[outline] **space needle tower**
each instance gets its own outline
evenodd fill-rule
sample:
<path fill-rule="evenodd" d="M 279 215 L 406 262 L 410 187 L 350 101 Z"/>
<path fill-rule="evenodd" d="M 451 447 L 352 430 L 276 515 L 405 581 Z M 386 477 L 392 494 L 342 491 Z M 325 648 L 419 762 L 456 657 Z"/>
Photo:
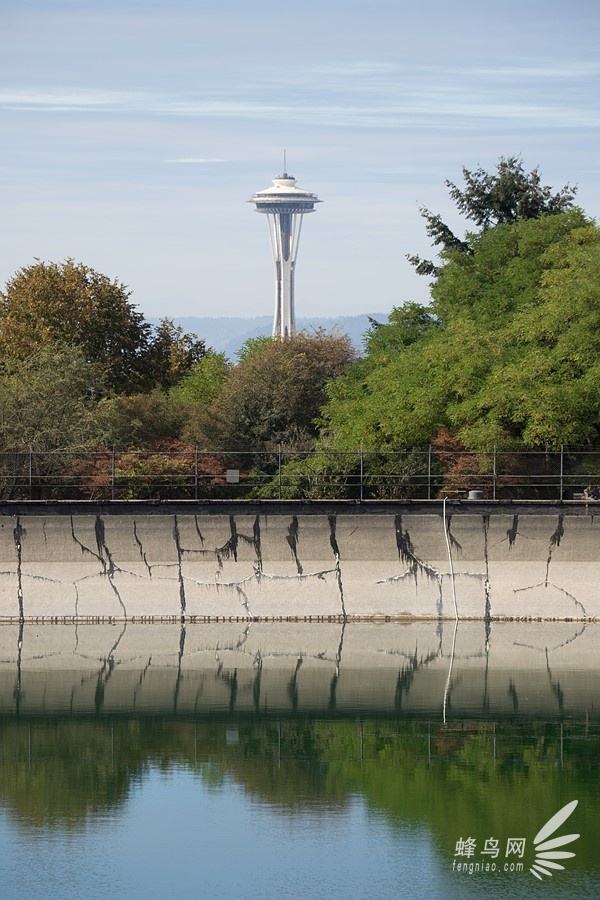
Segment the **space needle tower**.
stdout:
<path fill-rule="evenodd" d="M 303 215 L 314 211 L 315 204 L 321 202 L 316 195 L 303 190 L 296 186 L 296 179 L 286 172 L 286 162 L 284 153 L 284 173 L 273 180 L 272 186 L 254 194 L 249 202 L 255 203 L 257 212 L 267 215 L 275 268 L 275 306 L 272 336 L 285 339 L 295 333 L 294 287 L 294 274 Z"/>

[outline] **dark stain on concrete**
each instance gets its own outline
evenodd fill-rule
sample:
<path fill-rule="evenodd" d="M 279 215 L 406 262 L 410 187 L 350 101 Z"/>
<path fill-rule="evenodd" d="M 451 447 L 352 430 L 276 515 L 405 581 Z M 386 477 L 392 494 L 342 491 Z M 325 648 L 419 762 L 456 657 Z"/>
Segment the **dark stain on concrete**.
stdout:
<path fill-rule="evenodd" d="M 295 561 L 297 572 L 299 575 L 303 575 L 303 568 L 298 555 L 299 533 L 299 528 L 298 517 L 294 515 L 288 529 L 286 540 L 290 548 Z"/>

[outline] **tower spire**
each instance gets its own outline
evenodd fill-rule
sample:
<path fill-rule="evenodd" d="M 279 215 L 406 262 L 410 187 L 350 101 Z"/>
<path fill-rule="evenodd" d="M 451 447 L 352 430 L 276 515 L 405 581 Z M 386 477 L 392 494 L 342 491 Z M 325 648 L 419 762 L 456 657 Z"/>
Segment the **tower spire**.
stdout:
<path fill-rule="evenodd" d="M 255 203 L 257 212 L 267 214 L 275 268 L 275 307 L 272 333 L 274 337 L 287 338 L 295 333 L 294 275 L 301 227 L 304 214 L 314 211 L 315 204 L 321 202 L 316 195 L 303 190 L 296 186 L 296 180 L 287 173 L 286 151 L 284 148 L 284 173 L 273 180 L 272 187 L 255 193 L 249 201 Z"/>

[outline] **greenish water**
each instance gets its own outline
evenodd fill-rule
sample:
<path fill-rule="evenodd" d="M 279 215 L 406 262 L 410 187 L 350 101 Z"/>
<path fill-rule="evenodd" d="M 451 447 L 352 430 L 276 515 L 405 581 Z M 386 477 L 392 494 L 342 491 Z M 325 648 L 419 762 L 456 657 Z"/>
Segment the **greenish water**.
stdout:
<path fill-rule="evenodd" d="M 217 898 L 600 897 L 600 778 L 600 726 L 585 717 L 563 721 L 454 719 L 446 723 L 435 717 L 307 715 L 288 717 L 252 715 L 142 716 L 126 711 L 122 716 L 14 715 L 0 719 L 0 881 L 2 898 Z M 579 802 L 571 817 L 553 834 L 581 834 L 568 847 L 576 856 L 557 861 L 565 866 L 540 882 L 528 871 L 534 859 L 533 839 L 547 820 L 573 799 Z M 520 851 L 506 855 L 508 839 L 526 840 Z M 473 846 L 472 857 L 456 851 Z M 494 863 L 497 871 L 475 870 Z M 481 850 L 499 848 L 497 857 Z"/>

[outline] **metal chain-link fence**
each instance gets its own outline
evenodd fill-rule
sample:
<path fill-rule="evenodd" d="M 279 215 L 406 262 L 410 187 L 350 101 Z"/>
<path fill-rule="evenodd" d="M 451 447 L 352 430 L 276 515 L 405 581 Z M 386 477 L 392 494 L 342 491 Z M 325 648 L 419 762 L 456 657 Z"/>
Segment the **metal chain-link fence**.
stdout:
<path fill-rule="evenodd" d="M 279 447 L 271 451 L 208 451 L 195 448 L 173 451 L 99 449 L 94 451 L 0 452 L 0 498 L 4 500 L 206 499 L 433 499 L 445 496 L 467 496 L 471 490 L 481 491 L 486 499 L 535 499 L 562 500 L 600 497 L 600 449 L 564 447 L 555 452 L 492 451 L 475 453 L 433 447 L 392 452 L 354 451 L 295 451 Z"/>

